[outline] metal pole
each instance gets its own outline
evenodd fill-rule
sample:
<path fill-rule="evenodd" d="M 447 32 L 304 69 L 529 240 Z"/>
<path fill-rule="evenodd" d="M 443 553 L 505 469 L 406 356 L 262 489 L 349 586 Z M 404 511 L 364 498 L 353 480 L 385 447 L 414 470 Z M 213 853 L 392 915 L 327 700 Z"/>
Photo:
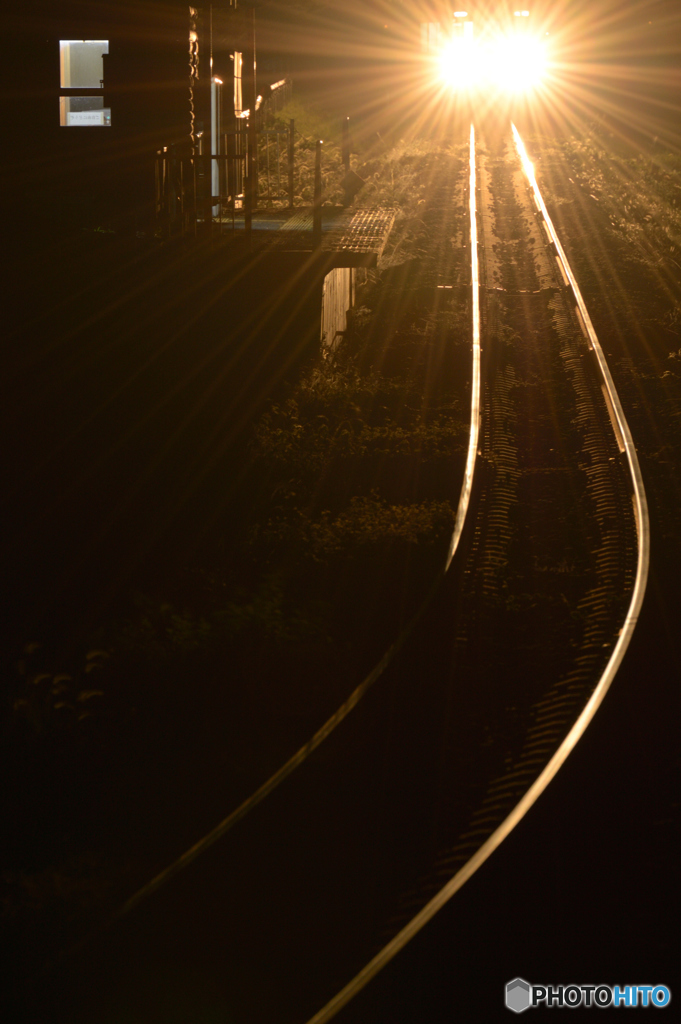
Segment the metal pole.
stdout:
<path fill-rule="evenodd" d="M 342 159 L 346 173 L 348 173 L 350 169 L 350 137 L 349 124 L 350 118 L 346 116 L 344 119 L 342 126 Z"/>
<path fill-rule="evenodd" d="M 251 144 L 251 134 L 250 130 L 248 134 L 247 153 L 247 171 L 244 183 L 244 212 L 246 237 L 250 245 L 251 240 L 252 224 L 253 198 L 253 154 Z"/>
<path fill-rule="evenodd" d="M 321 249 L 322 231 L 322 189 L 321 166 L 323 140 L 318 140 L 316 144 L 314 186 L 313 223 L 313 249 Z"/>
<path fill-rule="evenodd" d="M 193 221 L 194 237 L 197 237 L 198 227 L 198 210 L 199 202 L 197 192 L 197 185 L 198 181 L 197 174 L 197 161 L 199 158 L 196 154 L 196 148 L 191 161 L 192 167 L 192 181 L 193 203 Z"/>
<path fill-rule="evenodd" d="M 278 201 L 281 197 L 281 133 L 277 130 L 276 138 L 277 152 L 277 193 L 276 197 Z"/>
<path fill-rule="evenodd" d="M 232 208 L 234 210 L 236 193 L 236 142 L 234 133 L 229 133 L 225 135 L 225 150 L 227 154 L 227 193 L 230 198 Z"/>
<path fill-rule="evenodd" d="M 288 184 L 289 206 L 292 209 L 294 205 L 294 168 L 295 152 L 294 139 L 295 123 L 294 119 L 290 119 L 289 126 L 288 149 Z"/>
<path fill-rule="evenodd" d="M 244 100 L 245 106 L 250 112 L 248 120 L 248 173 L 251 180 L 251 198 L 253 207 L 257 204 L 258 190 L 257 143 L 256 107 L 257 99 L 255 23 L 255 13 L 253 8 L 247 8 L 246 13 L 246 48 L 243 59 L 245 96 Z"/>
<path fill-rule="evenodd" d="M 271 137 L 269 132 L 264 132 L 266 151 L 267 181 L 267 198 L 271 198 L 271 192 L 270 183 L 271 179 L 270 158 L 270 153 Z"/>

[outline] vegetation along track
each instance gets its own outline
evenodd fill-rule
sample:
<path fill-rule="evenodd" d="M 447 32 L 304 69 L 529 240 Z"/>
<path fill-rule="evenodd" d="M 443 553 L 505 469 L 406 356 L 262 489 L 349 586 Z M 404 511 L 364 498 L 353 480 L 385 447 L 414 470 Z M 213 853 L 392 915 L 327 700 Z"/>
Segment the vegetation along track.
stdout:
<path fill-rule="evenodd" d="M 384 934 L 384 945 L 369 963 L 308 1024 L 330 1020 L 452 896 L 509 833 L 554 776 L 592 718 L 615 675 L 636 624 L 647 580 L 649 553 L 648 513 L 636 453 L 610 374 L 576 282 L 545 207 L 520 135 L 513 125 L 513 135 L 489 138 L 478 154 L 482 279 L 483 399 L 480 456 L 484 471 L 471 545 L 457 602 L 448 711 L 440 731 L 440 771 L 431 809 L 432 837 L 422 876 L 400 896 L 400 908 Z"/>

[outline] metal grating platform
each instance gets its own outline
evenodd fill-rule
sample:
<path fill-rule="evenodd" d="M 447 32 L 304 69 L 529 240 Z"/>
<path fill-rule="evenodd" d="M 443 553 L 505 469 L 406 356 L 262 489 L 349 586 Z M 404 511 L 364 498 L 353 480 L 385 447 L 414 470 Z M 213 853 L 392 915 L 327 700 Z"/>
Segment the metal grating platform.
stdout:
<path fill-rule="evenodd" d="M 356 210 L 349 220 L 334 227 L 322 241 L 322 249 L 333 249 L 337 251 L 349 251 L 361 253 L 375 253 L 380 257 L 395 219 L 395 211 L 378 208 Z"/>
<path fill-rule="evenodd" d="M 332 255 L 337 266 L 375 265 L 385 246 L 396 216 L 396 210 L 381 208 L 369 208 L 349 210 L 341 207 L 322 207 L 321 251 L 326 254 Z M 311 208 L 301 210 L 257 211 L 252 216 L 252 244 L 275 251 L 313 251 L 313 212 Z M 227 232 L 233 231 L 238 234 L 246 229 L 243 215 L 225 225 Z"/>

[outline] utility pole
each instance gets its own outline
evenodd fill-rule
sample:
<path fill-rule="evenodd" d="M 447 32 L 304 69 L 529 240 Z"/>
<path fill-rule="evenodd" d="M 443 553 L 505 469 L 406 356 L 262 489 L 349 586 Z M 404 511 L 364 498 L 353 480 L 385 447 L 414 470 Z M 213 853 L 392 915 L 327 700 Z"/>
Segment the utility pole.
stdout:
<path fill-rule="evenodd" d="M 247 138 L 247 173 L 245 185 L 245 231 L 250 232 L 252 228 L 252 211 L 257 204 L 258 192 L 256 112 L 257 94 L 255 27 L 255 12 L 253 7 L 247 7 L 245 11 L 246 33 L 243 61 L 243 73 L 244 105 L 249 111 Z"/>
<path fill-rule="evenodd" d="M 321 170 L 322 152 L 323 140 L 318 140 L 316 144 L 314 182 L 313 219 L 313 248 L 317 250 L 321 249 L 322 239 L 322 181 Z"/>

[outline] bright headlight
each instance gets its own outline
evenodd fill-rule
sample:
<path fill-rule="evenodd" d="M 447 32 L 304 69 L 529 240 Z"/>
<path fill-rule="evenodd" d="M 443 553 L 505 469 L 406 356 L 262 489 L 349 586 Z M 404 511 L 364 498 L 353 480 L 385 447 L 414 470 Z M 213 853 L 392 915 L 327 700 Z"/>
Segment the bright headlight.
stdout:
<path fill-rule="evenodd" d="M 456 90 L 484 87 L 493 87 L 509 93 L 522 92 L 541 83 L 547 64 L 545 44 L 542 39 L 519 34 L 492 40 L 477 40 L 471 37 L 456 36 L 443 47 L 438 58 L 438 77 L 444 84 Z"/>
<path fill-rule="evenodd" d="M 439 59 L 439 75 L 443 82 L 453 88 L 458 89 L 471 87 L 479 82 L 482 70 L 479 51 L 473 39 L 458 37 L 451 40 L 443 47 Z"/>
<path fill-rule="evenodd" d="M 489 45 L 487 60 L 488 77 L 496 86 L 508 92 L 516 92 L 523 91 L 539 84 L 544 74 L 546 66 L 546 53 L 543 41 L 536 38 L 520 36 L 512 36 L 497 40 Z"/>

